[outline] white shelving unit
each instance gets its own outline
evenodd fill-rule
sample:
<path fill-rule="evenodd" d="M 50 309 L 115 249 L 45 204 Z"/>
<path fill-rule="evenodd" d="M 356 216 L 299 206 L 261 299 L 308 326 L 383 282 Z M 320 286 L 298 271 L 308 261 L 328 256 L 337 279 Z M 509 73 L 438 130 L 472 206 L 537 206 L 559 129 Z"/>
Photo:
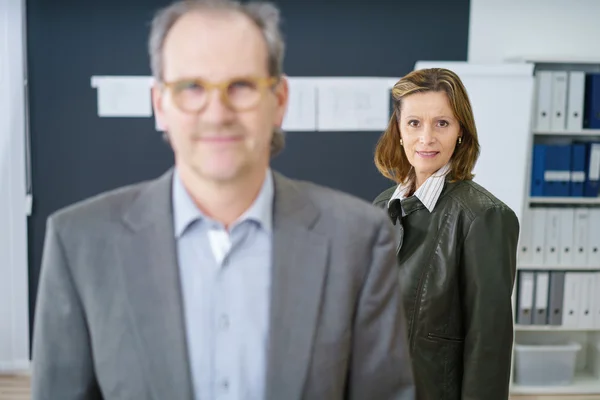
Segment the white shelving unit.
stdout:
<path fill-rule="evenodd" d="M 560 326 L 555 326 L 533 325 L 520 325 L 516 324 L 515 327 L 515 331 L 532 332 L 596 332 L 599 330 L 595 328 L 578 328 L 576 327 L 572 328 Z"/>
<path fill-rule="evenodd" d="M 600 137 L 600 130 L 594 129 L 583 129 L 579 131 L 570 131 L 566 130 L 562 131 L 557 131 L 533 130 L 533 135 L 546 136 L 566 136 L 564 135 L 576 137 L 580 136 L 585 137 Z"/>
<path fill-rule="evenodd" d="M 600 351 L 596 350 L 595 344 L 600 342 L 600 324 L 596 324 L 592 327 L 582 327 L 547 325 L 519 325 L 516 321 L 518 313 L 517 295 L 518 287 L 516 284 L 513 298 L 515 321 L 515 343 L 527 343 L 551 344 L 572 341 L 580 343 L 583 349 L 577 353 L 575 376 L 573 383 L 565 386 L 524 386 L 516 384 L 514 369 L 518 368 L 514 363 L 511 381 L 511 395 L 600 395 Z M 586 129 L 566 130 L 536 129 L 535 117 L 538 92 L 536 87 L 532 101 L 532 125 L 530 132 L 527 167 L 527 195 L 523 199 L 522 214 L 528 214 L 532 208 L 600 208 L 600 198 L 580 197 L 533 197 L 529 195 L 531 175 L 533 148 L 534 143 L 567 143 L 571 141 L 600 141 L 600 129 Z M 587 73 L 600 73 L 600 60 L 570 60 L 553 57 L 541 58 L 525 58 L 518 59 L 523 62 L 532 63 L 535 67 L 534 71 L 583 71 Z M 527 262 L 519 259 L 518 271 L 540 271 L 600 272 L 600 265 L 558 265 L 551 263 Z M 513 355 L 513 361 L 517 358 Z"/>
<path fill-rule="evenodd" d="M 574 266 L 570 267 L 558 265 L 550 264 L 546 265 L 542 264 L 519 264 L 518 267 L 519 270 L 536 271 L 580 271 L 584 272 L 587 271 L 591 272 L 593 271 L 597 271 L 600 269 L 591 269 L 587 267 L 581 266 Z"/>
<path fill-rule="evenodd" d="M 600 393 L 600 381 L 597 377 L 590 375 L 577 375 L 572 385 L 564 386 L 521 386 L 515 384 L 511 386 L 511 394 L 515 395 L 594 395 Z"/>
<path fill-rule="evenodd" d="M 600 205 L 600 198 L 572 197 L 529 197 L 528 201 L 530 205 L 535 204 L 550 204 L 575 205 Z"/>

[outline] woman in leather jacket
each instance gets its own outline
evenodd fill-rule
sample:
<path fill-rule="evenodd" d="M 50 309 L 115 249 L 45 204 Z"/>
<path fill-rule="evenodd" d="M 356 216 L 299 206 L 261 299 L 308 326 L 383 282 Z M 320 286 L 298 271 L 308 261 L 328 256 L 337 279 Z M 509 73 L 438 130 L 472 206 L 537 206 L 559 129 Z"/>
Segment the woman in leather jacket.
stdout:
<path fill-rule="evenodd" d="M 378 171 L 397 184 L 382 193 L 374 200 L 374 204 L 386 209 L 398 232 L 397 257 L 399 264 L 410 347 L 418 399 L 433 400 L 447 399 L 508 400 L 513 334 L 513 320 L 511 298 L 515 277 L 519 223 L 514 212 L 492 194 L 473 181 L 473 169 L 479 154 L 479 143 L 470 101 L 462 82 L 456 74 L 446 69 L 426 69 L 412 72 L 398 81 L 392 91 L 394 113 L 376 148 L 375 161 Z M 503 173 L 500 164 L 497 173 Z"/>

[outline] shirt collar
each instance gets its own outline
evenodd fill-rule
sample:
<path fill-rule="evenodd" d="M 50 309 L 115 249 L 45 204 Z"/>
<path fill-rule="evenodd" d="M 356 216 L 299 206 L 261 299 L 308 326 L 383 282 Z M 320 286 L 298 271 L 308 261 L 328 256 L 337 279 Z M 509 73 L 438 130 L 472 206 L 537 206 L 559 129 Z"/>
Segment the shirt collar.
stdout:
<path fill-rule="evenodd" d="M 446 176 L 450 170 L 450 165 L 446 164 L 432 175 L 419 187 L 414 194 L 429 211 L 432 212 L 439 198 L 443 188 Z M 409 185 L 405 185 L 399 184 L 388 203 L 388 208 L 391 202 L 391 201 L 396 199 L 403 200 L 406 196 L 409 189 Z"/>
<path fill-rule="evenodd" d="M 197 220 L 209 219 L 195 204 L 184 186 L 176 169 L 173 174 L 172 191 L 173 214 L 174 220 L 174 231 L 176 238 L 181 237 L 189 226 Z M 272 209 L 274 193 L 274 185 L 271 170 L 267 168 L 267 172 L 261 189 L 256 199 L 246 211 L 238 219 L 232 226 L 232 227 L 246 220 L 250 220 L 256 222 L 266 231 L 270 233 L 272 230 Z"/>

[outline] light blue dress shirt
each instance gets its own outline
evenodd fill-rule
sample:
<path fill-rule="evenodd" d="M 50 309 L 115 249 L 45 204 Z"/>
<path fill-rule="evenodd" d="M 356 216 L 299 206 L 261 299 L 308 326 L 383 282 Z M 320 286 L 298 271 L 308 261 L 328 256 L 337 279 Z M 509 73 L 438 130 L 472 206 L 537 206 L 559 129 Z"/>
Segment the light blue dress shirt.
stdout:
<path fill-rule="evenodd" d="M 241 399 L 248 400 L 264 398 L 266 372 L 269 319 L 269 301 L 271 270 L 273 179 L 269 169 L 258 197 L 249 209 L 226 231 L 223 225 L 206 216 L 197 208 L 183 185 L 177 172 L 174 173 L 172 192 L 175 233 L 181 280 L 190 366 L 196 400 Z"/>

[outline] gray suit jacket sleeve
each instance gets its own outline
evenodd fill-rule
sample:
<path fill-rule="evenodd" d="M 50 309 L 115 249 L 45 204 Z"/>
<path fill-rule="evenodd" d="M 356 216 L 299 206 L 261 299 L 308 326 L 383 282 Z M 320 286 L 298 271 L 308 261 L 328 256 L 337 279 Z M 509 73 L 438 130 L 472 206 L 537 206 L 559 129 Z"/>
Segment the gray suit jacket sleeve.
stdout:
<path fill-rule="evenodd" d="M 51 217 L 48 221 L 38 291 L 33 339 L 33 343 L 32 400 L 53 400 L 98 399 L 102 398 L 95 380 L 91 351 L 91 346 L 81 302 L 76 291 L 62 244 L 54 221 Z"/>
<path fill-rule="evenodd" d="M 415 398 L 415 393 L 406 330 L 395 250 L 394 234 L 390 223 L 383 218 L 373 250 L 371 265 L 360 296 L 354 331 L 353 355 L 349 383 L 351 388 L 349 392 L 351 399 L 407 400 Z"/>

